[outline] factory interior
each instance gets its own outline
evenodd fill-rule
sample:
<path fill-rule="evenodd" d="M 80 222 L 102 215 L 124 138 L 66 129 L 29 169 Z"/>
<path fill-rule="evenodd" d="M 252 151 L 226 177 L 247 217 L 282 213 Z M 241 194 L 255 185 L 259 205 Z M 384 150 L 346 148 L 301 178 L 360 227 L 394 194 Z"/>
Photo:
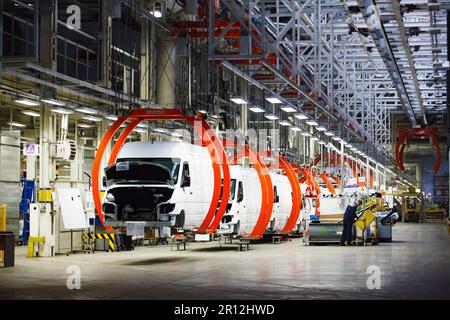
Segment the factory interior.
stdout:
<path fill-rule="evenodd" d="M 448 85 L 450 0 L 0 0 L 0 300 L 62 299 L 67 300 L 385 300 L 450 299 L 449 139 Z"/>

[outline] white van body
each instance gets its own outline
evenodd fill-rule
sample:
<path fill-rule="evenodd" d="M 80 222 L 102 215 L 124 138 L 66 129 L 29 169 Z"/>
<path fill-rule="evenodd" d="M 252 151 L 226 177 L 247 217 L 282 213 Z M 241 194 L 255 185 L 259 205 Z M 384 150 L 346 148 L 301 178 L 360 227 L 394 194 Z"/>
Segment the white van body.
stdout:
<path fill-rule="evenodd" d="M 218 233 L 227 234 L 249 234 L 253 229 L 260 215 L 262 192 L 259 178 L 255 169 L 242 167 L 238 165 L 230 166 L 230 172 L 231 184 L 229 201 L 228 206 L 228 210 L 222 219 L 222 221 L 218 229 Z M 242 199 L 239 199 L 239 192 L 242 192 Z"/>
<path fill-rule="evenodd" d="M 271 219 L 267 227 L 267 231 L 276 232 L 281 232 L 285 225 L 291 213 L 292 207 L 292 188 L 289 181 L 288 177 L 280 174 L 270 173 L 271 178 L 274 191 L 274 200 L 272 214 Z"/>
<path fill-rule="evenodd" d="M 103 211 L 114 220 L 121 221 L 146 221 L 148 225 L 178 227 L 188 230 L 198 228 L 202 222 L 209 208 L 213 193 L 214 177 L 211 160 L 207 148 L 178 141 L 168 142 L 133 142 L 125 144 L 120 151 L 115 164 L 106 168 L 107 186 Z"/>
<path fill-rule="evenodd" d="M 256 171 L 254 168 L 246 168 L 236 165 L 230 166 L 231 186 L 230 195 L 227 213 L 224 216 L 218 230 L 218 233 L 227 234 L 249 234 L 253 229 L 256 224 L 260 214 L 262 193 L 260 180 Z M 274 202 L 271 219 L 266 228 L 267 231 L 276 232 L 280 232 L 285 225 L 290 215 L 292 206 L 292 190 L 288 178 L 281 174 L 270 173 L 273 186 L 277 188 L 278 202 Z M 242 197 L 238 197 L 241 191 Z"/>

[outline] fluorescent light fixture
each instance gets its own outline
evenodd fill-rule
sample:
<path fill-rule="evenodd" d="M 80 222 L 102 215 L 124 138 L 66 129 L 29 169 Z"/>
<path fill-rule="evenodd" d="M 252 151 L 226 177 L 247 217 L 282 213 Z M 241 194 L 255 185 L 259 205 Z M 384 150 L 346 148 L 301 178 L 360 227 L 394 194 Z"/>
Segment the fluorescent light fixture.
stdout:
<path fill-rule="evenodd" d="M 324 132 L 325 135 L 331 137 L 335 136 L 334 135 L 332 132 L 328 131 Z"/>
<path fill-rule="evenodd" d="M 97 114 L 97 110 L 90 108 L 84 107 L 83 107 L 76 108 L 76 111 L 78 111 L 82 113 L 89 114 Z"/>
<path fill-rule="evenodd" d="M 56 113 L 70 115 L 68 114 L 73 114 L 73 111 L 69 109 L 63 108 L 53 108 L 52 107 L 51 112 L 55 112 Z"/>
<path fill-rule="evenodd" d="M 236 104 L 247 104 L 248 102 L 247 100 L 240 96 L 233 96 L 235 97 L 231 97 L 230 100 Z"/>
<path fill-rule="evenodd" d="M 106 115 L 105 118 L 109 120 L 115 121 L 119 118 L 117 116 L 113 115 Z"/>
<path fill-rule="evenodd" d="M 171 135 L 175 137 L 181 137 L 179 138 L 183 137 L 183 134 L 181 132 L 173 131 Z"/>
<path fill-rule="evenodd" d="M 22 113 L 29 116 L 35 117 L 39 117 L 40 115 L 40 113 L 36 111 L 32 110 L 22 110 Z"/>
<path fill-rule="evenodd" d="M 252 106 L 248 108 L 250 109 L 249 110 L 255 113 L 264 113 L 265 111 L 266 110 L 258 106 Z"/>
<path fill-rule="evenodd" d="M 200 110 L 197 112 L 205 114 L 208 112 L 205 110 Z"/>
<path fill-rule="evenodd" d="M 274 104 L 279 104 L 283 103 L 279 98 L 275 96 L 270 96 L 272 97 L 265 97 L 265 101 L 266 100 L 271 103 Z"/>
<path fill-rule="evenodd" d="M 89 116 L 84 116 L 83 119 L 96 122 L 102 121 L 102 118 L 93 116 L 91 115 L 87 115 Z"/>
<path fill-rule="evenodd" d="M 334 136 L 336 137 L 332 137 L 333 140 L 339 142 L 343 140 L 341 138 Z"/>
<path fill-rule="evenodd" d="M 318 142 L 320 145 L 324 145 L 327 143 L 321 140 Z"/>
<path fill-rule="evenodd" d="M 285 126 L 291 126 L 292 125 L 289 121 L 285 120 L 283 120 L 279 122 L 280 125 Z"/>
<path fill-rule="evenodd" d="M 275 120 L 279 119 L 279 117 L 273 114 L 268 114 L 264 115 L 264 117 L 270 120 Z"/>
<path fill-rule="evenodd" d="M 282 108 L 281 106 L 281 110 L 282 110 L 288 113 L 292 113 L 297 111 L 298 110 L 291 106 L 283 106 Z"/>
<path fill-rule="evenodd" d="M 326 131 L 326 128 L 322 126 L 319 126 L 315 128 L 317 129 L 317 130 L 321 132 Z"/>
<path fill-rule="evenodd" d="M 305 120 L 309 118 L 305 115 L 300 113 L 295 115 L 294 116 L 294 117 L 300 120 Z"/>
<path fill-rule="evenodd" d="M 19 122 L 11 121 L 13 122 L 8 122 L 7 121 L 8 125 L 16 127 L 24 127 L 28 126 L 24 124 Z"/>
<path fill-rule="evenodd" d="M 310 141 L 311 140 L 313 141 L 317 141 L 320 139 L 316 137 L 311 137 Z"/>
<path fill-rule="evenodd" d="M 29 106 L 39 106 L 40 104 L 39 102 L 32 100 L 24 98 L 18 98 L 14 100 L 17 103 Z"/>
<path fill-rule="evenodd" d="M 319 124 L 314 120 L 310 120 L 306 121 L 306 125 L 307 124 L 311 126 L 316 126 Z"/>
<path fill-rule="evenodd" d="M 148 127 L 147 123 L 140 123 L 136 125 L 137 127 L 142 128 L 148 128 Z"/>
<path fill-rule="evenodd" d="M 45 98 L 40 100 L 42 101 L 42 102 L 53 105 L 60 106 L 65 106 L 66 104 L 65 102 L 61 101 L 51 98 Z"/>
<path fill-rule="evenodd" d="M 308 137 L 313 136 L 308 132 L 301 132 L 301 136 L 302 135 L 306 137 Z"/>
<path fill-rule="evenodd" d="M 77 126 L 81 128 L 92 128 L 93 126 L 89 124 L 85 123 L 78 123 Z"/>
<path fill-rule="evenodd" d="M 168 130 L 164 128 L 156 128 L 152 130 L 159 133 L 168 133 Z"/>
<path fill-rule="evenodd" d="M 301 128 L 300 128 L 297 126 L 292 126 L 290 129 L 294 131 L 298 131 L 296 132 L 302 131 Z"/>
<path fill-rule="evenodd" d="M 148 131 L 146 130 L 141 128 L 137 128 L 137 127 L 133 129 L 133 131 L 141 133 L 145 133 Z"/>
<path fill-rule="evenodd" d="M 150 11 L 151 16 L 152 15 L 156 18 L 161 18 L 162 16 L 162 12 L 158 10 L 153 10 L 155 11 Z"/>

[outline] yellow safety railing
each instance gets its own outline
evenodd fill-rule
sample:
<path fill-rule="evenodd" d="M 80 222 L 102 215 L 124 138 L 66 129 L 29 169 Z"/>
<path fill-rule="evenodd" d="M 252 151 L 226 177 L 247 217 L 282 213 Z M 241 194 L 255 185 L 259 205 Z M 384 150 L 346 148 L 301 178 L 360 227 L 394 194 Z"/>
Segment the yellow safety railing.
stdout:
<path fill-rule="evenodd" d="M 28 251 L 27 256 L 29 257 L 33 257 L 34 253 L 34 244 L 37 243 L 45 243 L 45 237 L 34 237 L 30 236 L 28 240 Z"/>

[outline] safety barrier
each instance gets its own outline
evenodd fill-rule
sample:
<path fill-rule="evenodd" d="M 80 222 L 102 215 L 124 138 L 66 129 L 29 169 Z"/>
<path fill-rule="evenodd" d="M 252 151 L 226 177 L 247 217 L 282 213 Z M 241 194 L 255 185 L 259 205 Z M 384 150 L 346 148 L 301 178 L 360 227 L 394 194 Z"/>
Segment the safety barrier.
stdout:
<path fill-rule="evenodd" d="M 97 239 L 104 240 L 108 241 L 108 252 L 111 253 L 115 251 L 115 234 L 111 233 L 91 233 L 89 234 L 83 234 L 83 238 L 86 240 L 93 239 Z"/>

